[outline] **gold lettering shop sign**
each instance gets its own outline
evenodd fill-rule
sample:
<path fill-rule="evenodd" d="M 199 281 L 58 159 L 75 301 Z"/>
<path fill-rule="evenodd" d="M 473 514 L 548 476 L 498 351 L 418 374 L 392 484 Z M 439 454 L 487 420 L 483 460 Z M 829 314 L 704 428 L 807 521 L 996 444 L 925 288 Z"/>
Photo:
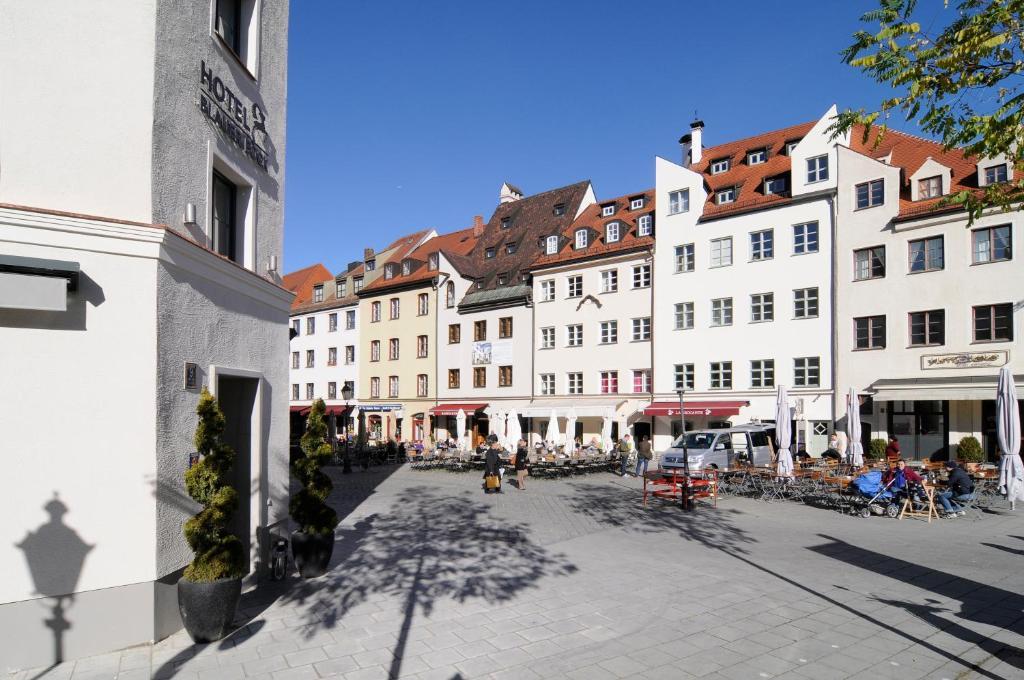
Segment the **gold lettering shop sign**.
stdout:
<path fill-rule="evenodd" d="M 1008 353 L 1005 349 L 986 352 L 970 352 L 947 354 L 925 355 L 921 357 L 921 370 L 940 369 L 951 369 L 1001 367 L 1008 362 Z"/>

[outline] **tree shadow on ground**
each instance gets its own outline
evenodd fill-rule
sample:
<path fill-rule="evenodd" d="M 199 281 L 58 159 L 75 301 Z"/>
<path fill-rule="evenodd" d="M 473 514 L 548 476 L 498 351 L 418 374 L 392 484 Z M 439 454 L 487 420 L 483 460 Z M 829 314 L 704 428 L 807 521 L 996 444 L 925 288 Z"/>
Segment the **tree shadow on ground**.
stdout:
<path fill-rule="evenodd" d="M 363 518 L 337 542 L 331 572 L 322 578 L 303 582 L 282 599 L 300 607 L 308 619 L 304 628 L 309 636 L 318 628 L 333 628 L 356 606 L 378 595 L 400 597 L 403 601 L 400 623 L 388 677 L 399 678 L 405 648 L 416 613 L 421 612 L 428 618 L 441 600 L 461 602 L 476 598 L 492 604 L 512 600 L 524 591 L 535 587 L 540 578 L 569 575 L 578 570 L 563 555 L 553 554 L 531 541 L 524 529 L 508 526 L 491 516 L 488 508 L 467 492 L 460 496 L 444 495 L 425 487 L 410 487 L 403 492 L 405 500 L 394 503 L 388 511 Z"/>

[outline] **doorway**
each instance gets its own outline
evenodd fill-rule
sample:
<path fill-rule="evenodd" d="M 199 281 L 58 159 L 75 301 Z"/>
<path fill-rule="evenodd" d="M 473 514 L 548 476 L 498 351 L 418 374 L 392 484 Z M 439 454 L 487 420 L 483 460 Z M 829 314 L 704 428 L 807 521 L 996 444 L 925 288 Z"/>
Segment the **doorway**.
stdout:
<path fill-rule="evenodd" d="M 645 437 L 651 437 L 651 424 L 643 421 L 638 421 L 633 424 L 634 439 L 637 442 L 643 441 Z"/>
<path fill-rule="evenodd" d="M 949 417 L 949 401 L 893 401 L 889 409 L 888 418 L 888 433 L 898 437 L 903 457 L 924 460 L 940 461 L 948 459 Z"/>
<path fill-rule="evenodd" d="M 252 546 L 252 519 L 251 514 L 253 490 L 253 455 L 258 446 L 254 444 L 254 422 L 259 383 L 257 378 L 226 376 L 218 376 L 217 389 L 217 400 L 225 418 L 224 442 L 232 448 L 236 455 L 230 478 L 231 484 L 238 495 L 238 506 L 228 527 L 229 531 L 241 540 L 246 558 L 245 571 L 251 572 Z M 259 488 L 254 490 L 258 497 Z"/>

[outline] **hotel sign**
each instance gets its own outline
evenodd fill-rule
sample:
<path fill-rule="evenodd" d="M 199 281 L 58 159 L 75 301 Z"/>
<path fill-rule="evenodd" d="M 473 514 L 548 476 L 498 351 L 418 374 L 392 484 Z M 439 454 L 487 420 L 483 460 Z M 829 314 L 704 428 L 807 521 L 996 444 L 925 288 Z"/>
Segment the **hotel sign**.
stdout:
<path fill-rule="evenodd" d="M 201 61 L 199 98 L 198 105 L 205 117 L 213 124 L 252 161 L 266 172 L 268 168 L 268 154 L 266 150 L 266 114 L 257 103 L 247 103 L 240 98 L 206 65 L 205 61 Z"/>
<path fill-rule="evenodd" d="M 1000 367 L 1008 363 L 1008 350 L 994 350 L 987 352 L 970 352 L 947 354 L 925 355 L 921 357 L 921 370 L 979 368 Z"/>

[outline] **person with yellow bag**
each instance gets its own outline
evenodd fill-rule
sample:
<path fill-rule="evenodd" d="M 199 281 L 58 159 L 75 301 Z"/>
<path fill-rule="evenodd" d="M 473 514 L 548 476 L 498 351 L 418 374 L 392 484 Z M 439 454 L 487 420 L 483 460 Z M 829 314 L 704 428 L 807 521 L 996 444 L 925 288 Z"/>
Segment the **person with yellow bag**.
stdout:
<path fill-rule="evenodd" d="M 501 448 L 497 435 L 492 433 L 487 438 L 488 447 L 485 456 L 484 485 L 485 493 L 502 493 L 501 486 L 500 456 Z"/>

